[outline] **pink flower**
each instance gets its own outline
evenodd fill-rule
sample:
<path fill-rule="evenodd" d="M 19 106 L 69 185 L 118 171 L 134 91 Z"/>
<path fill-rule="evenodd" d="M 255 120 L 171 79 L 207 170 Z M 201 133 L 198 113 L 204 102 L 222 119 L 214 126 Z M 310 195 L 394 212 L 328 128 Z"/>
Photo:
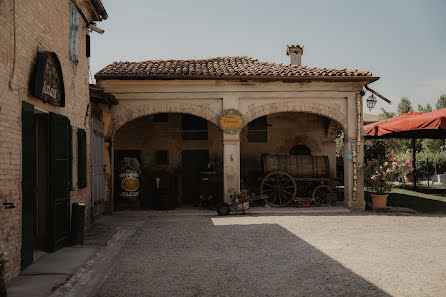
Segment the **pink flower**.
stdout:
<path fill-rule="evenodd" d="M 411 166 L 410 171 L 413 172 L 414 170 L 413 166 L 412 168 Z"/>
<path fill-rule="evenodd" d="M 382 180 L 385 181 L 386 179 L 386 177 L 382 177 Z"/>
<path fill-rule="evenodd" d="M 375 180 L 375 176 L 373 176 L 372 175 L 371 180 Z"/>
<path fill-rule="evenodd" d="M 389 173 L 390 172 L 390 168 L 389 167 L 386 171 L 386 173 Z"/>
<path fill-rule="evenodd" d="M 386 162 L 385 161 L 384 166 L 387 166 L 388 164 L 388 162 Z"/>
<path fill-rule="evenodd" d="M 383 166 L 380 166 L 381 171 L 383 168 Z"/>

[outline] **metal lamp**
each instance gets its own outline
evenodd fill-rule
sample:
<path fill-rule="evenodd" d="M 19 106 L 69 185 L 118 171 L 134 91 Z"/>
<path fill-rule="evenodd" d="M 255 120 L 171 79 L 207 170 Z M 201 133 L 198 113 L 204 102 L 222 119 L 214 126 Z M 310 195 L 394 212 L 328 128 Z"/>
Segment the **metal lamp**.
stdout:
<path fill-rule="evenodd" d="M 369 109 L 370 110 L 374 108 L 377 102 L 376 97 L 375 98 L 373 94 L 367 98 L 367 106 Z"/>

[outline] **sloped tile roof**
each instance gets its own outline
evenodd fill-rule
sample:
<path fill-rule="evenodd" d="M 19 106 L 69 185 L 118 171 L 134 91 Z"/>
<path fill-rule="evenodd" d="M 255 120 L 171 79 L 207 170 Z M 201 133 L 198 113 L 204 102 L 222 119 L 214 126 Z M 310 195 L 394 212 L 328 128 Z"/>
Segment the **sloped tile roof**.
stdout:
<path fill-rule="evenodd" d="M 292 65 L 277 63 L 260 61 L 249 57 L 217 57 L 213 58 L 196 60 L 152 60 L 140 62 L 114 62 L 98 72 L 95 76 L 98 79 L 204 79 L 267 79 L 271 80 L 294 79 L 311 79 L 336 78 L 343 79 L 353 78 L 369 80 L 377 80 L 370 72 L 345 69 L 334 69 Z"/>

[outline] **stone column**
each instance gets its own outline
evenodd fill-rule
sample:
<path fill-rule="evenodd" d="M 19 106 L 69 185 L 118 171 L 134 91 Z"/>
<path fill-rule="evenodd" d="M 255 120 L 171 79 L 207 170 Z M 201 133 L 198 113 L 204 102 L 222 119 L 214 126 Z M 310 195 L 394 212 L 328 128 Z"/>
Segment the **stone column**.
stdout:
<path fill-rule="evenodd" d="M 223 133 L 223 168 L 224 200 L 227 204 L 231 202 L 230 195 L 234 192 L 240 192 L 240 137 L 239 133 L 235 134 L 231 134 Z"/>
<path fill-rule="evenodd" d="M 359 165 L 363 164 L 364 154 L 364 140 L 361 132 L 362 128 L 362 96 L 358 95 L 347 97 L 347 109 L 348 123 L 344 130 L 344 200 L 346 207 L 355 210 L 364 210 L 365 208 L 363 175 Z M 360 124 L 360 129 L 358 129 L 358 119 Z"/>

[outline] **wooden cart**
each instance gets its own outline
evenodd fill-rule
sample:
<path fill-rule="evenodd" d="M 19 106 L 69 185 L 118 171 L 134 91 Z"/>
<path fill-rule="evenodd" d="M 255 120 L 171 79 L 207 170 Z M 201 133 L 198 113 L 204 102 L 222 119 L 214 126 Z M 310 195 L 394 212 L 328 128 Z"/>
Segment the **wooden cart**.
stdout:
<path fill-rule="evenodd" d="M 269 196 L 264 201 L 269 205 L 275 207 L 282 207 L 288 205 L 295 200 L 296 197 L 305 197 L 311 200 L 311 204 L 316 205 L 331 204 L 335 199 L 335 191 L 337 183 L 335 178 L 330 177 L 330 169 L 328 156 L 293 155 L 285 154 L 264 154 L 262 158 L 263 164 L 263 168 L 265 175 L 261 183 L 260 188 L 261 194 Z"/>

